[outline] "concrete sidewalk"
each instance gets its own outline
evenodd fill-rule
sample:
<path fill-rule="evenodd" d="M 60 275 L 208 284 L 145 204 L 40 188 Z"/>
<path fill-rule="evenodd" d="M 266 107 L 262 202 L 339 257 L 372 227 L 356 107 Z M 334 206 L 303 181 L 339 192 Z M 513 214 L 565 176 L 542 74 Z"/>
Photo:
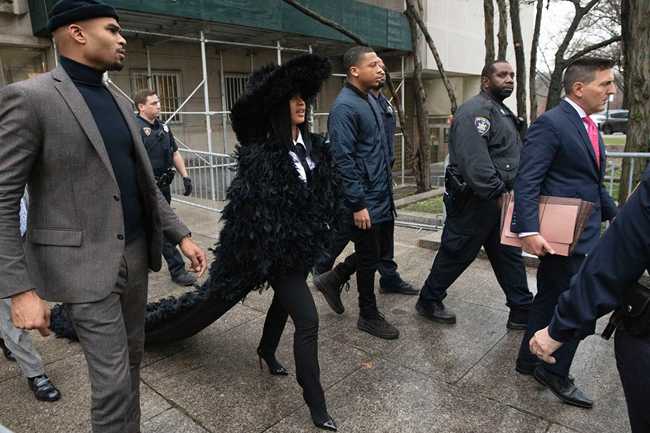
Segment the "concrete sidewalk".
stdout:
<path fill-rule="evenodd" d="M 314 293 L 320 315 L 320 354 L 321 372 L 330 411 L 342 432 L 369 433 L 462 433 L 625 433 L 629 431 L 624 398 L 616 370 L 612 343 L 593 336 L 580 345 L 572 372 L 577 383 L 596 401 L 593 411 L 565 406 L 531 378 L 514 373 L 514 362 L 522 334 L 504 328 L 508 313 L 503 295 L 487 261 L 478 259 L 450 290 L 446 304 L 458 314 L 458 324 L 451 326 L 434 324 L 414 314 L 415 297 L 377 294 L 380 308 L 402 333 L 398 341 L 383 341 L 356 330 L 357 309 L 354 277 L 350 291 L 342 293 L 347 312 L 340 316 L 331 312 L 319 294 Z M 189 339 L 146 353 L 142 377 L 143 433 L 197 433 L 316 432 L 293 374 L 292 328 L 289 322 L 277 356 L 291 372 L 290 377 L 274 377 L 260 370 L 255 352 L 272 294 L 268 291 L 261 294 L 253 293 L 244 302 L 201 333 Z M 36 402 L 16 366 L 0 358 L 0 423 L 16 433 L 89 433 L 90 392 L 85 361 L 78 344 L 34 335 L 35 343 L 47 364 L 47 372 L 63 393 L 62 401 L 50 404 Z M 416 246 L 423 233 L 400 227 L 396 231 L 396 259 L 403 277 L 419 287 L 427 276 L 434 252 Z M 214 245 L 219 214 L 175 204 L 178 213 L 193 230 L 193 235 L 205 248 Z M 166 271 L 151 275 L 150 299 L 185 291 L 171 283 Z M 534 270 L 529 270 L 529 284 L 534 288 Z"/>

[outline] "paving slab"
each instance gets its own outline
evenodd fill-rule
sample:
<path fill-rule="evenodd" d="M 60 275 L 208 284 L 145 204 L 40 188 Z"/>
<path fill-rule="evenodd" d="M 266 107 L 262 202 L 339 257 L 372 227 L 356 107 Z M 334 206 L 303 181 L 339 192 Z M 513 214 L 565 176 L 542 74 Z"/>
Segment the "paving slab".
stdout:
<path fill-rule="evenodd" d="M 170 409 L 155 417 L 143 423 L 142 428 L 142 433 L 208 433 L 208 431 L 178 410 L 179 409 Z"/>
<path fill-rule="evenodd" d="M 358 371 L 335 386 L 329 396 L 329 411 L 338 424 L 340 432 L 360 433 L 364 432 L 387 433 L 430 433 L 434 432 L 449 433 L 491 432 L 496 433 L 545 433 L 550 423 L 542 419 L 480 397 L 460 393 L 453 387 L 389 362 L 380 360 Z M 307 408 L 303 407 L 291 416 L 269 429 L 268 433 L 293 432 L 298 433 L 319 431 L 311 425 Z"/>
<path fill-rule="evenodd" d="M 562 403 L 547 389 L 540 385 L 531 377 L 515 373 L 514 364 L 522 338 L 521 333 L 509 333 L 460 381 L 459 387 L 469 393 L 477 393 L 576 430 L 592 433 L 624 433 L 629 431 L 624 397 L 614 362 L 613 344 L 598 337 L 591 337 L 581 343 L 573 363 L 571 373 L 575 378 L 576 384 L 595 400 L 594 409 L 588 410 L 573 407 Z M 601 322 L 600 328 L 605 324 Z"/>

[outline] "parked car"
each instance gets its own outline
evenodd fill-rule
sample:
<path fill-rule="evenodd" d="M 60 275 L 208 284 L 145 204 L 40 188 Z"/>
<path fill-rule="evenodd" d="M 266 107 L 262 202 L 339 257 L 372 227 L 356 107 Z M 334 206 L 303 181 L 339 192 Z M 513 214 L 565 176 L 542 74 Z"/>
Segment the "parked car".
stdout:
<path fill-rule="evenodd" d="M 603 134 L 612 134 L 616 132 L 626 133 L 628 125 L 629 111 L 621 109 L 615 109 L 594 114 L 592 117 L 599 127 Z"/>

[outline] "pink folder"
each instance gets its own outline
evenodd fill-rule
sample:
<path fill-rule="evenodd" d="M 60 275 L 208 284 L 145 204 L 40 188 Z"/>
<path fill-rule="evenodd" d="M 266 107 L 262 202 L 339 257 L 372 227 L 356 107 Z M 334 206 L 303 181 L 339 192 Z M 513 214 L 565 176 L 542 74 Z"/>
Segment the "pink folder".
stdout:
<path fill-rule="evenodd" d="M 581 235 L 587 220 L 592 210 L 593 204 L 584 200 L 573 198 L 546 196 L 540 196 L 539 205 L 540 233 L 555 251 L 559 255 L 566 256 L 570 255 Z M 517 234 L 510 231 L 514 208 L 514 195 L 511 193 L 504 195 L 501 219 L 501 244 L 521 247 L 521 242 Z"/>

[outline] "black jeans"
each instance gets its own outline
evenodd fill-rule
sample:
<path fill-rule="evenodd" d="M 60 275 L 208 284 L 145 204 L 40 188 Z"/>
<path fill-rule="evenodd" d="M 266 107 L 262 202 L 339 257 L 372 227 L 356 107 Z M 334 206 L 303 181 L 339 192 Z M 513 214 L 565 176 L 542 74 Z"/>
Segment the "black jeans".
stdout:
<path fill-rule="evenodd" d="M 568 257 L 553 255 L 549 255 L 540 258 L 537 274 L 537 292 L 530 310 L 527 330 L 522 340 L 517 362 L 526 367 L 539 363 L 538 358 L 529 351 L 529 342 L 535 332 L 548 326 L 552 319 L 560 295 L 569 288 L 571 277 L 576 274 L 585 257 L 581 255 L 572 255 Z M 556 364 L 543 364 L 543 368 L 549 372 L 563 378 L 568 377 L 571 364 L 578 346 L 578 340 L 565 343 L 555 354 Z"/>
<path fill-rule="evenodd" d="M 390 232 L 390 239 L 386 238 L 386 244 L 381 256 L 377 269 L 380 274 L 380 284 L 381 286 L 398 284 L 402 279 L 397 270 L 398 266 L 394 259 L 394 221 L 390 221 L 383 224 L 388 224 L 392 227 L 385 229 Z M 329 252 L 318 259 L 315 265 L 316 272 L 320 274 L 331 270 L 337 258 L 352 239 L 354 228 L 353 224 L 345 223 L 341 229 L 335 233 Z M 346 257 L 337 267 L 347 279 L 356 272 L 358 259 L 356 251 Z"/>
<path fill-rule="evenodd" d="M 447 296 L 447 290 L 452 284 L 469 266 L 476 258 L 483 245 L 498 281 L 506 297 L 508 307 L 528 309 L 534 297 L 529 289 L 521 249 L 500 244 L 500 211 L 495 200 L 483 200 L 474 195 L 461 206 L 453 202 L 446 194 L 444 198 L 447 211 L 447 217 L 443 230 L 440 247 L 433 262 L 431 270 L 420 293 L 420 301 L 427 302 L 441 301 Z"/>
<path fill-rule="evenodd" d="M 322 407 L 325 403 L 324 393 L 320 381 L 320 371 L 318 359 L 318 336 L 319 322 L 317 310 L 311 293 L 306 283 L 306 276 L 297 274 L 271 280 L 271 285 L 274 291 L 274 296 L 266 317 L 262 338 L 259 345 L 262 353 L 267 354 L 272 354 L 276 351 L 288 317 L 292 319 L 295 329 L 293 346 L 296 369 L 296 377 L 299 384 L 303 389 L 303 396 L 306 403 L 311 407 Z"/>
<path fill-rule="evenodd" d="M 623 329 L 618 328 L 616 332 L 615 339 L 615 351 L 618 369 L 625 395 L 632 433 L 645 433 L 650 432 L 650 412 L 648 411 L 650 399 L 650 336 L 639 337 L 630 335 Z"/>
<path fill-rule="evenodd" d="M 386 256 L 387 252 L 391 247 L 393 243 L 393 233 L 394 221 L 388 221 L 380 223 L 372 223 L 370 230 L 361 230 L 354 226 L 351 230 L 351 238 L 355 245 L 357 286 L 359 295 L 359 302 L 360 316 L 367 318 L 375 318 L 378 312 L 374 290 L 375 273 L 378 269 L 381 258 Z"/>
<path fill-rule="evenodd" d="M 182 274 L 185 269 L 185 264 L 181 255 L 176 246 L 165 238 L 163 238 L 162 254 L 167 264 L 171 277 L 174 278 Z M 171 203 L 171 197 L 170 186 L 160 188 L 161 191 L 168 203 Z"/>

